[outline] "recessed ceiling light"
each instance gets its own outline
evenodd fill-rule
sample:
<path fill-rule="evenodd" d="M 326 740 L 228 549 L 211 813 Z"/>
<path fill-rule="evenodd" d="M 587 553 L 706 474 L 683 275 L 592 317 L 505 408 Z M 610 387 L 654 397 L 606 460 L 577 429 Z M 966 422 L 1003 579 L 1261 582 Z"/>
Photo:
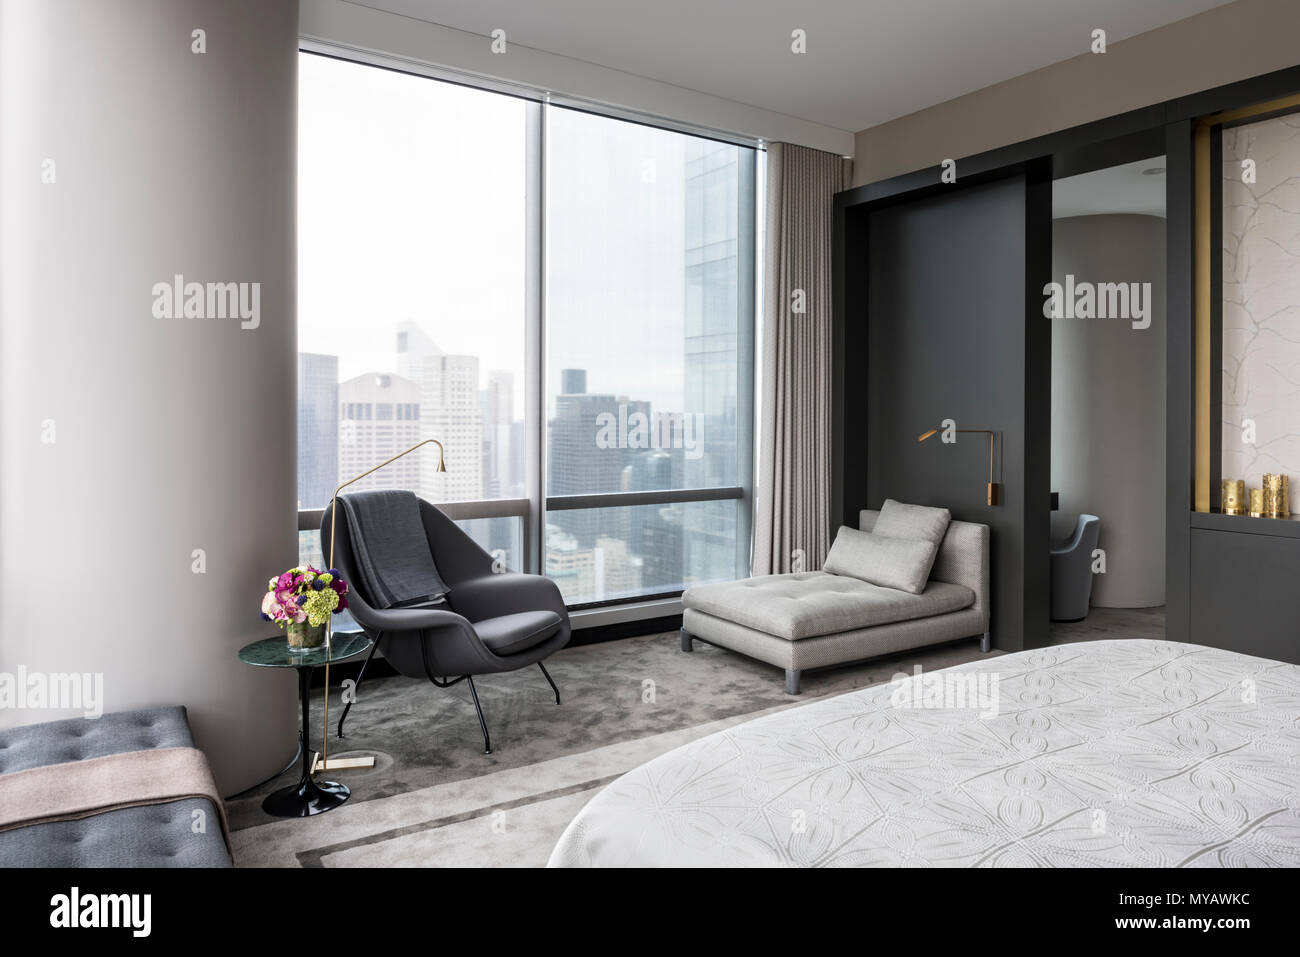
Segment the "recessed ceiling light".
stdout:
<path fill-rule="evenodd" d="M 1153 176 L 1154 175 L 1163 175 L 1166 171 L 1166 167 L 1151 167 L 1153 168 L 1144 169 L 1142 172 L 1143 175 Z"/>

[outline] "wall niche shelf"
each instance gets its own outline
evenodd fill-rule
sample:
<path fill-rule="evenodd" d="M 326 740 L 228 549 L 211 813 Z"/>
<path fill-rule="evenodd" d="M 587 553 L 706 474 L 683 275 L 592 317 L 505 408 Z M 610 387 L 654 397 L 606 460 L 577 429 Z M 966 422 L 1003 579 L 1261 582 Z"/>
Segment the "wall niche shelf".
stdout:
<path fill-rule="evenodd" d="M 1191 515 L 1191 527 L 1220 531 L 1300 539 L 1300 515 L 1293 515 L 1287 518 L 1252 517 L 1245 515 L 1226 514 L 1216 511 L 1193 511 Z"/>

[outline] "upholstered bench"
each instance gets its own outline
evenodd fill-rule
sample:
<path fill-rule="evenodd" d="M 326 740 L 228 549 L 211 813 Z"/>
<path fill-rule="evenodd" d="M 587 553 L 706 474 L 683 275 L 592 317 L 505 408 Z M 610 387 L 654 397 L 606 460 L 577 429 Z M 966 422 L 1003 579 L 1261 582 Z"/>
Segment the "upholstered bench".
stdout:
<path fill-rule="evenodd" d="M 218 809 L 206 798 L 193 797 L 171 802 L 116 809 L 75 820 L 54 821 L 0 831 L 0 867 L 232 867 L 219 822 Z M 148 749 L 194 747 L 184 707 L 166 707 L 129 712 L 107 713 L 96 719 L 77 718 L 0 730 L 0 774 Z M 209 827 L 194 828 L 195 812 L 201 812 Z"/>
<path fill-rule="evenodd" d="M 694 586 L 683 594 L 682 650 L 690 652 L 695 638 L 786 669 L 786 693 L 797 694 L 802 670 L 836 665 L 942 642 L 980 635 L 982 650 L 989 651 L 989 529 L 987 525 L 951 521 L 940 543 L 927 581 L 919 594 L 825 571 L 754 577 L 736 582 Z M 871 532 L 880 513 L 874 509 L 860 512 L 860 530 Z"/>

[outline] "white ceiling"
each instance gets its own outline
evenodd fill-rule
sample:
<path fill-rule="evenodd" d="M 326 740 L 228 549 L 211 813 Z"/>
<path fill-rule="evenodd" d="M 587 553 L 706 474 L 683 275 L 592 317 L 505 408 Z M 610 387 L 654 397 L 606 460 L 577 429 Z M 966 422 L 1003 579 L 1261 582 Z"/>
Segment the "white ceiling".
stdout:
<path fill-rule="evenodd" d="M 1053 184 L 1053 218 L 1120 213 L 1141 214 L 1164 217 L 1166 208 L 1166 178 L 1164 173 L 1147 173 L 1165 168 L 1164 156 L 1134 162 L 1057 180 Z"/>
<path fill-rule="evenodd" d="M 1105 28 L 1109 44 L 1225 4 L 1229 0 L 802 0 L 429 0 L 351 0 L 356 3 L 487 37 L 495 28 L 505 29 L 508 42 L 622 71 L 848 131 L 861 130 L 1089 51 L 1092 29 Z M 792 30 L 806 31 L 808 52 L 798 56 L 790 51 Z"/>

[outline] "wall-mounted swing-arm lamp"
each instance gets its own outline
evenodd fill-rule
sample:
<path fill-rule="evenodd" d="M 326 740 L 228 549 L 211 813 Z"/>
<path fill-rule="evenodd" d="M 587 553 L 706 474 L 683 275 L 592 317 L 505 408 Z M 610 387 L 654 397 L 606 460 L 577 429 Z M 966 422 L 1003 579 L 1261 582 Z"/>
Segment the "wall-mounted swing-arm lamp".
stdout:
<path fill-rule="evenodd" d="M 438 445 L 439 459 L 436 472 L 445 474 L 445 451 L 441 442 L 435 439 L 426 439 L 343 483 L 335 489 L 331 500 L 330 545 L 327 567 L 334 570 L 334 551 L 338 511 L 337 504 L 338 495 L 345 488 L 381 469 L 395 461 L 429 444 Z M 336 761 L 332 768 L 328 761 L 329 719 L 328 715 L 330 659 L 327 655 L 325 666 L 325 690 L 323 740 L 321 760 L 313 766 L 312 774 L 319 770 L 333 770 L 357 766 L 373 766 L 373 757 Z M 332 636 L 332 622 L 327 633 L 327 649 Z"/>
<path fill-rule="evenodd" d="M 954 432 L 985 434 L 989 435 L 989 468 L 987 490 L 987 505 L 994 506 L 999 505 L 1000 493 L 1000 485 L 993 482 L 994 466 L 994 432 L 990 430 L 976 429 L 958 429 Z M 938 433 L 941 429 L 931 429 L 918 436 L 918 442 L 922 442 Z"/>

